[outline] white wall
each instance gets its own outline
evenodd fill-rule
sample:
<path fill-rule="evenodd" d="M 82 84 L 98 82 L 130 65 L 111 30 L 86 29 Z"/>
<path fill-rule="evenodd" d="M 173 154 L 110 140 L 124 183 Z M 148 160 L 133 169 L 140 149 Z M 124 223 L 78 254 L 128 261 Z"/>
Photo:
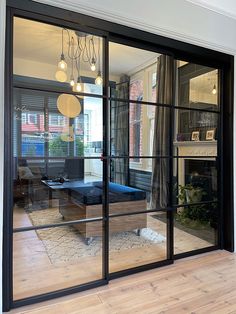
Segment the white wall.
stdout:
<path fill-rule="evenodd" d="M 191 43 L 195 43 L 203 46 L 230 53 L 236 53 L 236 43 L 235 38 L 236 20 L 230 18 L 196 5 L 188 1 L 182 0 L 149 0 L 145 2 L 142 0 L 121 0 L 117 1 L 105 0 L 49 0 L 34 0 L 42 3 L 49 4 L 90 15 L 122 24 L 154 33 L 174 38 Z"/>
<path fill-rule="evenodd" d="M 183 0 L 150 0 L 146 1 L 140 0 L 121 0 L 117 1 L 105 0 L 45 0 L 37 0 L 40 2 L 49 4 L 79 12 L 133 27 L 180 40 L 232 54 L 236 55 L 236 42 L 235 38 L 236 20 L 230 18 L 204 8 L 196 6 L 190 2 Z M 3 72 L 4 46 L 5 0 L 0 0 L 0 96 L 0 147 L 3 148 L 3 106 L 4 102 L 3 97 Z M 3 155 L 1 151 L 0 156 L 0 173 L 3 174 Z M 2 231 L 2 204 L 0 201 L 0 228 Z M 3 183 L 1 174 L 0 179 L 0 199 L 2 199 L 2 193 Z M 0 246 L 2 242 L 2 234 L 0 231 Z M 2 260 L 0 247 L 0 262 Z M 234 132 L 236 139 L 236 126 Z M 234 174 L 236 179 L 236 169 Z M 236 145 L 234 145 L 235 149 L 236 154 Z"/>

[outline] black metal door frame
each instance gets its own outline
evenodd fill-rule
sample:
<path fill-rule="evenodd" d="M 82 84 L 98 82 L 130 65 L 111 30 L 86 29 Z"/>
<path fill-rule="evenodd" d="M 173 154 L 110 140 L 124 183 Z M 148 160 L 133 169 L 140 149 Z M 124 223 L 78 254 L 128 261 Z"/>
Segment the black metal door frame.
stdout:
<path fill-rule="evenodd" d="M 4 190 L 3 259 L 3 304 L 5 312 L 12 308 L 47 300 L 91 288 L 97 287 L 108 283 L 110 279 L 172 263 L 175 257 L 173 251 L 173 207 L 172 200 L 170 200 L 170 206 L 167 210 L 167 228 L 168 232 L 167 249 L 167 259 L 163 261 L 141 266 L 111 274 L 109 272 L 109 207 L 108 183 L 109 165 L 111 157 L 109 153 L 109 135 L 108 128 L 109 114 L 108 110 L 109 102 L 109 41 L 113 41 L 144 49 L 167 54 L 179 59 L 199 63 L 220 69 L 220 84 L 221 96 L 220 103 L 223 104 L 220 122 L 220 140 L 218 146 L 218 156 L 225 155 L 218 159 L 218 163 L 221 170 L 218 176 L 218 183 L 221 188 L 220 209 L 219 213 L 222 223 L 219 229 L 219 245 L 184 254 L 179 257 L 200 253 L 218 248 L 226 249 L 230 251 L 234 250 L 233 234 L 234 230 L 233 219 L 233 178 L 232 174 L 233 162 L 233 57 L 228 55 L 149 33 L 77 13 L 33 2 L 29 0 L 7 0 L 6 36 L 6 56 L 5 79 L 5 126 L 5 137 Z M 103 214 L 102 219 L 92 219 L 87 222 L 102 221 L 104 226 L 103 275 L 102 279 L 94 282 L 16 301 L 13 301 L 12 268 L 13 224 L 12 201 L 12 163 L 11 159 L 12 153 L 12 136 L 11 132 L 12 116 L 11 105 L 12 101 L 13 75 L 12 63 L 13 57 L 13 16 L 25 18 L 60 26 L 91 32 L 104 38 L 103 71 L 104 75 L 103 100 L 103 139 L 104 143 L 103 154 L 103 177 L 104 191 Z M 172 173 L 173 154 L 169 158 L 170 176 Z M 29 227 L 13 231 L 17 232 L 30 230 L 33 228 Z M 172 121 L 173 123 L 175 106 L 173 101 L 172 109 Z M 173 128 L 170 140 L 171 146 L 173 135 Z M 84 221 L 76 221 L 80 223 Z M 45 228 L 49 226 L 41 226 Z"/>

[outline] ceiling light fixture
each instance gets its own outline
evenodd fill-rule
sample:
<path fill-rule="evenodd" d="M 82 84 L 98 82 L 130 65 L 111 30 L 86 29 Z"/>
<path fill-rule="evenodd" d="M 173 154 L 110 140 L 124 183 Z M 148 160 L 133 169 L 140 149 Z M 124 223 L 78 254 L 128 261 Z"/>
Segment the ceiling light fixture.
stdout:
<path fill-rule="evenodd" d="M 63 27 L 61 37 L 61 51 L 60 60 L 58 64 L 58 69 L 56 73 L 56 79 L 60 82 L 65 82 L 67 79 L 67 70 L 68 68 L 66 60 L 71 61 L 71 67 L 70 84 L 73 91 L 82 92 L 82 82 L 80 74 L 80 64 L 81 60 L 85 65 L 87 63 L 91 71 L 95 72 L 98 64 L 98 69 L 97 76 L 95 80 L 95 84 L 100 85 L 102 84 L 102 76 L 100 66 L 100 42 L 101 38 L 95 37 L 92 35 L 77 31 L 73 32 Z M 75 83 L 74 76 L 74 70 L 77 70 L 78 76 L 77 83 Z M 65 42 L 64 37 L 65 32 L 66 32 L 68 39 L 67 45 Z M 65 49 L 66 53 L 63 53 Z"/>

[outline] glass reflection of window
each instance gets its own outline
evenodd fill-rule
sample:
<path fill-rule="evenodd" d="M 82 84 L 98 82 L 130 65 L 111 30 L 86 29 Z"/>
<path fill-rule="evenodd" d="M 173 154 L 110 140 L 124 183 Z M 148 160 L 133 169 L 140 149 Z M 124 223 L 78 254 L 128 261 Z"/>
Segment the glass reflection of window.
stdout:
<path fill-rule="evenodd" d="M 142 108 L 141 104 L 137 103 L 130 103 L 130 155 L 137 156 L 141 155 L 141 127 L 142 129 L 141 116 Z M 133 100 L 142 101 L 143 99 L 143 80 L 139 79 L 131 81 L 130 88 L 130 99 Z M 141 159 L 137 157 L 132 160 L 138 163 Z"/>
<path fill-rule="evenodd" d="M 49 126 L 65 126 L 65 117 L 61 115 L 59 115 L 53 114 L 55 115 L 50 115 L 49 118 Z"/>
<path fill-rule="evenodd" d="M 217 105 L 218 97 L 217 93 L 218 89 L 218 73 L 217 69 L 212 71 L 208 72 L 190 79 L 190 87 L 189 102 L 192 103 L 212 104 Z"/>
<path fill-rule="evenodd" d="M 28 119 L 27 120 L 28 124 L 37 124 L 37 114 L 28 114 Z"/>

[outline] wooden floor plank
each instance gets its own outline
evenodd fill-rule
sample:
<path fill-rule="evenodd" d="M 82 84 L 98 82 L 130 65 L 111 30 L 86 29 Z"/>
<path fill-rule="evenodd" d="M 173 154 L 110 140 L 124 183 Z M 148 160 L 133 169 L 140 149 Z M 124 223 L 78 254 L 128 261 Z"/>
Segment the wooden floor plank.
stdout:
<path fill-rule="evenodd" d="M 129 276 L 111 281 L 109 285 L 58 299 L 18 309 L 12 310 L 10 314 L 20 313 L 25 314 L 68 314 L 126 314 L 130 313 L 161 314 L 206 314 L 228 314 L 226 313 L 236 314 L 236 255 L 225 251 L 216 251 L 176 261 L 175 264 Z"/>

